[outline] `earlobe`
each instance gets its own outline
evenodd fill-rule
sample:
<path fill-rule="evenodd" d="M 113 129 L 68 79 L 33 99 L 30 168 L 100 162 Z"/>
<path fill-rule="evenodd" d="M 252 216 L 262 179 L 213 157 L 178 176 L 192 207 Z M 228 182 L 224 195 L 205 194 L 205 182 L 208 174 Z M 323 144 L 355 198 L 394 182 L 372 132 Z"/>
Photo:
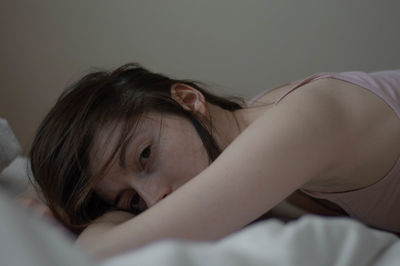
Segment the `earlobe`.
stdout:
<path fill-rule="evenodd" d="M 208 115 L 205 98 L 201 92 L 194 88 L 188 85 L 181 83 L 177 83 L 171 86 L 171 97 L 183 107 L 187 111 L 199 112 L 204 116 L 208 117 Z"/>

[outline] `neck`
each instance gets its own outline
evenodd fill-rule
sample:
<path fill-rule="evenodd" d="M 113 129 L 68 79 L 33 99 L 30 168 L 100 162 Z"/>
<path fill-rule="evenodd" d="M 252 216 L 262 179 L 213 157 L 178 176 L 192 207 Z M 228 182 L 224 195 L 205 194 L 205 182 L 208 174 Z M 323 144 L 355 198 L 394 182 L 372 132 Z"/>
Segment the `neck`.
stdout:
<path fill-rule="evenodd" d="M 212 124 L 215 129 L 214 136 L 220 148 L 223 150 L 233 141 L 255 120 L 265 111 L 268 106 L 255 107 L 242 109 L 237 110 L 232 112 L 221 108 L 221 107 L 209 104 L 208 109 L 211 119 Z"/>

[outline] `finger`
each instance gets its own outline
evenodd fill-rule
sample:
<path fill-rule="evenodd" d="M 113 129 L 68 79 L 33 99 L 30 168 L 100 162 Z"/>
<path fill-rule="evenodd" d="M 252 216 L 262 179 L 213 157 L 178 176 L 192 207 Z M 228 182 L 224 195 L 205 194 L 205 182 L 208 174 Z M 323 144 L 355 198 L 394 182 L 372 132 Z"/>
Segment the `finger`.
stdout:
<path fill-rule="evenodd" d="M 17 202 L 21 205 L 26 208 L 33 208 L 36 204 L 37 206 L 37 201 L 31 198 L 21 198 L 17 199 Z"/>
<path fill-rule="evenodd" d="M 36 209 L 37 213 L 42 216 L 50 217 L 52 218 L 53 216 L 49 208 L 46 206 L 40 205 L 42 206 L 37 206 Z"/>

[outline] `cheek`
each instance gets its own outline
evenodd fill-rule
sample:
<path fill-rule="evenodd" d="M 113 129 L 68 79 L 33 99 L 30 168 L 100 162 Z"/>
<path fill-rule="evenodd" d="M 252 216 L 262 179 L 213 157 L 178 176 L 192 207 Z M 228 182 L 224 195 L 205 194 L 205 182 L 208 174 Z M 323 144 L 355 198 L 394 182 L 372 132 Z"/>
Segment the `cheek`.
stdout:
<path fill-rule="evenodd" d="M 180 186 L 196 176 L 208 166 L 209 160 L 207 152 L 200 138 L 190 122 L 182 120 L 178 123 L 175 121 L 167 121 L 172 124 L 166 123 L 168 124 L 164 129 L 161 135 L 159 150 L 159 164 L 157 170 L 162 178 L 169 181 L 167 182 L 175 188 Z"/>
<path fill-rule="evenodd" d="M 185 183 L 197 175 L 207 167 L 209 163 L 209 159 L 206 151 L 201 143 L 200 148 L 197 144 L 195 149 L 175 149 L 175 151 L 171 152 L 169 156 L 164 156 L 162 167 L 160 164 L 160 170 L 162 171 L 164 178 L 168 180 L 168 183 L 177 188 Z"/>

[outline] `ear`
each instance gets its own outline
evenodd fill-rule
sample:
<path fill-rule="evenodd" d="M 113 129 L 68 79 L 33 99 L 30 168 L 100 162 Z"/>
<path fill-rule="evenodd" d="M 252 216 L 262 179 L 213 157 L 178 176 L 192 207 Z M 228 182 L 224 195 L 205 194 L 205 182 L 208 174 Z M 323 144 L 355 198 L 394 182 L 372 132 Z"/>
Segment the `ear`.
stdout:
<path fill-rule="evenodd" d="M 198 112 L 208 118 L 209 116 L 206 103 L 204 96 L 201 92 L 194 88 L 188 85 L 181 83 L 177 83 L 171 86 L 171 97 L 182 106 L 185 110 L 194 112 Z"/>

